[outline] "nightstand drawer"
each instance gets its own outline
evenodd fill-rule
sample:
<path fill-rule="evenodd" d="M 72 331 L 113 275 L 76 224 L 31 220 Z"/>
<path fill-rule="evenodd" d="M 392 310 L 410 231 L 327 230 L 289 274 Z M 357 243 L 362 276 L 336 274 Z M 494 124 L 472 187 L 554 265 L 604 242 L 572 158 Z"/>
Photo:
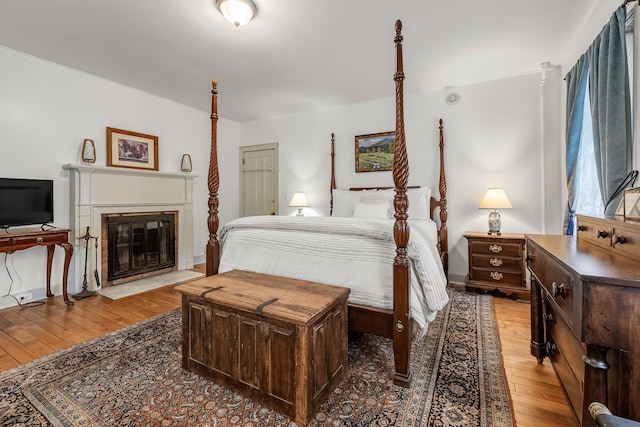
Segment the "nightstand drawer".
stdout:
<path fill-rule="evenodd" d="M 514 271 L 518 272 L 521 271 L 522 258 L 507 257 L 501 256 L 492 256 L 476 254 L 471 254 L 471 268 L 480 268 L 497 269 L 501 271 Z"/>
<path fill-rule="evenodd" d="M 498 241 L 493 241 L 478 240 L 470 242 L 471 249 L 470 247 L 471 253 L 478 254 L 494 255 L 504 257 L 517 257 L 522 256 L 523 245 L 516 243 L 510 243 Z"/>
<path fill-rule="evenodd" d="M 504 284 L 517 285 L 521 286 L 523 281 L 523 273 L 517 273 L 496 269 L 491 270 L 472 268 L 469 276 L 475 281 L 491 282 L 498 284 L 502 283 Z"/>

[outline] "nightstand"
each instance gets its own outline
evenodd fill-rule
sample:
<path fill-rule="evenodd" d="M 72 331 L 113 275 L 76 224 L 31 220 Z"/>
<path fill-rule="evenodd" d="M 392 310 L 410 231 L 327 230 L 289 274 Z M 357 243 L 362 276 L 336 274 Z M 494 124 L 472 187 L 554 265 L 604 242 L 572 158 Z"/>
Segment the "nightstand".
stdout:
<path fill-rule="evenodd" d="M 469 273 L 465 281 L 465 287 L 467 291 L 497 292 L 519 300 L 530 300 L 530 293 L 526 281 L 525 238 L 523 234 L 514 234 L 504 233 L 500 235 L 490 235 L 485 232 L 470 232 L 463 234 L 468 241 Z"/>

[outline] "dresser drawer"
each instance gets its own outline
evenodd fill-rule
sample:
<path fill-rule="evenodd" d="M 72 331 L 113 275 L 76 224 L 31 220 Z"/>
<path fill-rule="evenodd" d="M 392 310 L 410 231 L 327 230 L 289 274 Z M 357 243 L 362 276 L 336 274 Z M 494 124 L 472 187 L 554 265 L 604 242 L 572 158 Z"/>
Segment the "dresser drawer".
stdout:
<path fill-rule="evenodd" d="M 546 259 L 543 261 L 545 270 L 543 282 L 540 283 L 549 295 L 550 299 L 554 301 L 559 308 L 560 313 L 567 321 L 569 327 L 573 328 L 574 311 L 573 307 L 574 293 L 574 280 L 573 275 L 558 264 Z"/>
<path fill-rule="evenodd" d="M 572 332 L 570 328 L 562 317 L 558 315 L 555 305 L 551 300 L 551 298 L 548 294 L 545 299 L 545 315 L 546 329 L 553 339 L 558 349 L 564 356 L 570 366 L 573 373 L 582 391 L 584 387 L 584 365 L 582 357 L 586 352 L 585 347 Z"/>
<path fill-rule="evenodd" d="M 612 245 L 614 253 L 619 253 L 623 255 L 628 256 L 637 260 L 640 260 L 640 234 L 632 230 L 626 229 L 623 227 L 614 227 L 612 234 Z"/>
<path fill-rule="evenodd" d="M 549 333 L 547 344 L 548 356 L 552 363 L 555 372 L 568 398 L 572 410 L 578 421 L 581 426 L 583 400 L 583 389 L 578 380 L 574 375 L 570 365 L 561 350 L 554 341 L 554 336 Z"/>
<path fill-rule="evenodd" d="M 544 252 L 540 250 L 538 246 L 528 241 L 527 248 L 527 265 L 532 274 L 534 275 L 538 282 L 543 283 L 546 281 L 544 264 L 545 258 Z"/>
<path fill-rule="evenodd" d="M 523 245 L 516 243 L 510 243 L 490 241 L 476 240 L 471 242 L 470 241 L 471 251 L 475 254 L 482 254 L 499 256 L 504 257 L 522 257 Z"/>
<path fill-rule="evenodd" d="M 520 258 L 506 257 L 497 255 L 497 256 L 484 255 L 472 254 L 471 266 L 474 268 L 480 268 L 495 269 L 501 271 L 514 271 L 519 272 L 522 268 L 522 259 Z"/>
<path fill-rule="evenodd" d="M 577 216 L 577 230 L 576 234 L 579 238 L 584 239 L 601 247 L 608 248 L 611 246 L 613 231 L 612 227 L 610 225 L 595 218 Z"/>

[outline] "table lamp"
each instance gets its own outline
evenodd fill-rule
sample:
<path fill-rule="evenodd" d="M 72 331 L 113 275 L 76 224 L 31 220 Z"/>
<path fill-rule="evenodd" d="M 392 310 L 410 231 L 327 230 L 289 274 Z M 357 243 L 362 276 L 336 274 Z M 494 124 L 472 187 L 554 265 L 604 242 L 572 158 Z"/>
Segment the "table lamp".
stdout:
<path fill-rule="evenodd" d="M 489 229 L 488 234 L 493 235 L 500 235 L 501 220 L 500 215 L 497 209 L 513 208 L 506 194 L 502 188 L 489 188 L 482 199 L 480 206 L 481 209 L 494 209 L 489 214 Z"/>
<path fill-rule="evenodd" d="M 297 207 L 297 211 L 296 216 L 304 216 L 303 212 L 302 211 L 302 207 L 308 207 L 309 205 L 308 201 L 304 193 L 302 192 L 295 192 L 289 204 L 289 206 L 293 207 Z"/>

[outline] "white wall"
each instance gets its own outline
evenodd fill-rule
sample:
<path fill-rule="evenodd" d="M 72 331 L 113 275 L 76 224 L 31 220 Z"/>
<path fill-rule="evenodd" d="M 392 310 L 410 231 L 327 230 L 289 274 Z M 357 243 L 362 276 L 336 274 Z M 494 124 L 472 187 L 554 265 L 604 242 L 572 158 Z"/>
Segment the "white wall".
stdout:
<path fill-rule="evenodd" d="M 445 155 L 447 168 L 450 259 L 450 279 L 462 281 L 467 272 L 467 243 L 463 236 L 465 230 L 487 230 L 488 211 L 477 209 L 481 198 L 489 186 L 503 186 L 515 209 L 501 211 L 503 232 L 542 232 L 541 167 L 539 72 L 528 75 L 456 88 L 462 99 L 456 105 L 445 104 L 446 91 L 405 95 L 405 126 L 410 163 L 410 185 L 431 185 L 437 193 L 438 181 L 438 119 L 443 117 L 445 130 Z M 295 209 L 288 207 L 288 199 L 294 191 L 305 191 L 312 207 L 304 209 L 307 213 L 327 215 L 329 210 L 330 164 L 330 135 L 334 131 L 336 140 L 336 179 L 338 188 L 394 185 L 391 172 L 355 173 L 355 135 L 394 130 L 395 125 L 395 103 L 393 97 L 312 113 L 242 124 L 241 145 L 280 142 L 280 212 L 287 215 Z"/>
<path fill-rule="evenodd" d="M 207 224 L 207 177 L 210 141 L 210 125 L 209 114 L 141 91 L 7 49 L 0 47 L 0 161 L 0 177 L 54 179 L 54 222 L 57 227 L 69 227 L 69 172 L 62 169 L 63 164 L 80 162 L 80 148 L 84 137 L 93 139 L 96 146 L 98 165 L 106 165 L 106 127 L 114 127 L 159 136 L 159 170 L 179 172 L 181 153 L 190 153 L 193 161 L 193 174 L 198 176 L 194 182 L 194 256 L 198 262 L 202 260 L 208 235 Z M 46 252 L 43 248 L 34 248 L 7 256 L 8 274 L 5 268 L 4 255 L 0 258 L 0 294 L 19 293 L 32 290 L 35 298 L 44 296 Z M 220 217 L 222 223 L 237 217 L 237 162 L 221 162 Z M 237 141 L 241 126 L 232 121 L 221 119 L 219 123 L 219 150 L 221 158 L 237 158 Z M 62 293 L 61 283 L 63 251 L 58 248 L 54 260 L 52 287 L 55 294 Z M 75 248 L 72 263 L 84 262 L 80 244 L 73 242 Z M 14 299 L 0 298 L 0 308 L 15 305 Z M 77 292 L 81 284 L 69 282 L 69 292 Z M 210 98 L 210 89 L 205 82 L 202 97 Z"/>

